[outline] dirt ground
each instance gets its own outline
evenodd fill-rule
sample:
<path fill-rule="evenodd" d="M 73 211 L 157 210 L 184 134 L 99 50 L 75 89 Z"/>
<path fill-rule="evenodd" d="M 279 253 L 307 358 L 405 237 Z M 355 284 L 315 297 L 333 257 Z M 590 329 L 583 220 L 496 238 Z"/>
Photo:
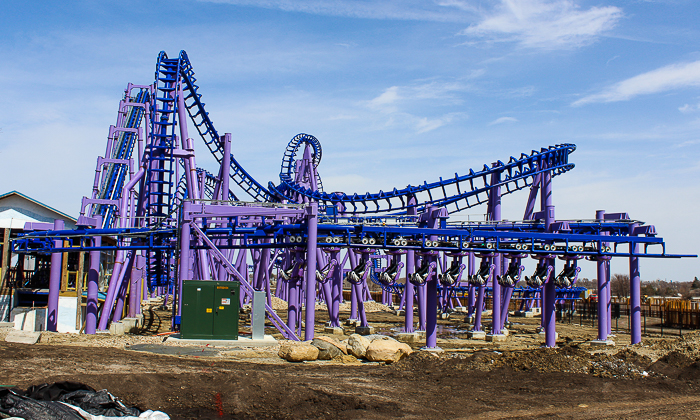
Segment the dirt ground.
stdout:
<path fill-rule="evenodd" d="M 691 333 L 679 338 L 644 337 L 643 345 L 629 346 L 629 335 L 617 334 L 615 347 L 593 348 L 588 341 L 596 337 L 594 327 L 557 323 L 559 337 L 557 349 L 541 348 L 543 337 L 536 333 L 539 319 L 513 318 L 508 341 L 499 344 L 467 339 L 465 317 L 453 314 L 449 320 L 440 320 L 438 345 L 446 351 L 438 355 L 418 350 L 422 343 L 412 345 L 417 352 L 392 365 L 362 362 L 351 357 L 336 360 L 291 364 L 277 357 L 278 346 L 246 349 L 176 344 L 154 335 L 169 328 L 167 311 L 147 311 L 150 323 L 141 334 L 118 337 L 44 333 L 36 346 L 4 342 L 7 331 L 0 331 L 0 385 L 12 385 L 24 388 L 34 384 L 64 380 L 79 381 L 98 389 L 106 389 L 127 403 L 143 409 L 163 410 L 174 419 L 287 419 L 494 418 L 700 418 L 700 334 Z M 402 319 L 391 312 L 369 312 L 369 322 L 385 335 L 401 326 Z M 317 324 L 318 334 L 322 334 L 323 324 Z"/>

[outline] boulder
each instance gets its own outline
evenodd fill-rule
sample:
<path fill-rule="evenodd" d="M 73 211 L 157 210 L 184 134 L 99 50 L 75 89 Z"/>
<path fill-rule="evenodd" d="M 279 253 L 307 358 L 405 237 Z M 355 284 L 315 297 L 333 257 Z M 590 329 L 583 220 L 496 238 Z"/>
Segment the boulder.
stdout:
<path fill-rule="evenodd" d="M 331 337 L 321 336 L 315 338 L 321 340 L 322 340 L 327 342 L 333 345 L 339 349 L 342 353 L 347 355 L 348 354 L 346 342 L 342 342 L 338 340 Z"/>
<path fill-rule="evenodd" d="M 398 341 L 390 337 L 386 337 L 385 339 L 376 339 L 370 343 L 366 350 L 366 357 L 368 361 L 391 363 L 398 361 L 412 352 L 411 348 L 406 344 Z"/>
<path fill-rule="evenodd" d="M 318 360 L 330 360 L 337 357 L 343 355 L 339 348 L 333 344 L 327 341 L 316 338 L 312 340 L 312 345 L 318 349 Z"/>
<path fill-rule="evenodd" d="M 309 342 L 284 341 L 282 342 L 278 353 L 279 357 L 291 362 L 297 362 L 317 360 L 320 350 Z"/>
<path fill-rule="evenodd" d="M 358 334 L 351 334 L 348 340 L 347 348 L 349 353 L 357 358 L 365 358 L 367 348 L 370 344 L 370 340 L 367 338 Z"/>

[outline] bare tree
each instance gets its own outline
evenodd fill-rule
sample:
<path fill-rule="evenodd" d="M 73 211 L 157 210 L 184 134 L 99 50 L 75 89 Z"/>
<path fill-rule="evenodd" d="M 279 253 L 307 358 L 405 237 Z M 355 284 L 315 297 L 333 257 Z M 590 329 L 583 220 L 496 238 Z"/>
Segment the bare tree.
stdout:
<path fill-rule="evenodd" d="M 611 294 L 619 297 L 624 298 L 629 297 L 630 291 L 630 279 L 629 275 L 621 274 L 613 274 L 611 282 Z"/>

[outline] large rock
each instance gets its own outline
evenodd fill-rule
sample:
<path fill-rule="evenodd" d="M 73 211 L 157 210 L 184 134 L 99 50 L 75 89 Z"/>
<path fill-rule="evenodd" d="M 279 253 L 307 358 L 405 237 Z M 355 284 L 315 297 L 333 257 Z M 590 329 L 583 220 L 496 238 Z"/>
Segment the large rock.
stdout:
<path fill-rule="evenodd" d="M 365 337 L 358 334 L 351 334 L 348 340 L 347 348 L 349 353 L 357 358 L 364 358 L 368 347 L 371 343 L 369 339 Z"/>
<path fill-rule="evenodd" d="M 327 341 L 316 338 L 312 340 L 312 345 L 318 349 L 318 360 L 330 360 L 337 357 L 341 356 L 343 354 L 338 347 L 331 343 Z"/>
<path fill-rule="evenodd" d="M 330 337 L 322 336 L 318 336 L 320 337 L 316 337 L 316 339 L 322 340 L 327 342 L 333 345 L 339 349 L 342 353 L 347 355 L 348 354 L 346 342 L 342 342 L 334 338 Z"/>
<path fill-rule="evenodd" d="M 370 361 L 377 362 L 393 363 L 400 360 L 412 352 L 411 348 L 407 344 L 399 342 L 391 337 L 387 337 L 383 339 L 374 339 L 366 349 L 366 359 Z"/>
<path fill-rule="evenodd" d="M 291 362 L 297 362 L 317 360 L 320 350 L 309 342 L 285 341 L 282 342 L 278 353 L 279 357 Z"/>

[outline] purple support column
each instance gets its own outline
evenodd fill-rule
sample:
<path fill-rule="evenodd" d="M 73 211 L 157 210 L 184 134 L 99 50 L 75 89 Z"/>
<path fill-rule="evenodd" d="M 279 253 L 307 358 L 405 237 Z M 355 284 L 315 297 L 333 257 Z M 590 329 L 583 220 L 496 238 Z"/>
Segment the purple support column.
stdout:
<path fill-rule="evenodd" d="M 340 327 L 339 314 L 339 307 L 342 300 L 342 267 L 344 261 L 337 266 L 332 278 L 332 310 L 331 327 Z M 340 251 L 333 251 L 331 258 L 339 261 Z"/>
<path fill-rule="evenodd" d="M 437 266 L 435 272 L 428 280 L 423 288 L 425 288 L 426 296 L 426 348 L 431 349 L 437 349 L 437 333 L 436 329 L 437 321 L 437 289 L 438 283 L 437 274 Z M 436 257 L 432 256 L 428 257 L 427 256 L 423 258 L 429 258 L 434 262 L 436 262 Z"/>
<path fill-rule="evenodd" d="M 485 286 L 478 286 L 478 296 L 476 302 L 476 312 L 475 317 L 474 324 L 471 331 L 481 331 L 481 320 L 484 302 L 484 297 L 486 290 Z"/>
<path fill-rule="evenodd" d="M 501 328 L 503 329 L 506 324 L 508 320 L 509 310 L 509 306 L 511 299 L 514 287 L 507 287 L 504 291 L 504 298 L 502 306 L 501 319 Z"/>
<path fill-rule="evenodd" d="M 368 323 L 366 318 L 366 314 L 363 303 L 362 305 L 361 303 L 358 308 L 359 322 L 360 320 L 360 327 L 368 327 Z M 358 283 L 352 285 L 352 288 L 356 290 L 356 295 L 361 295 L 361 285 L 362 284 Z"/>
<path fill-rule="evenodd" d="M 98 288 L 101 252 L 98 250 L 94 250 L 89 252 L 90 258 L 90 267 L 88 273 L 87 296 L 85 334 L 95 334 L 96 332 L 98 309 Z M 101 247 L 101 237 L 95 236 L 93 239 L 93 247 Z M 97 226 L 101 226 L 100 222 Z"/>
<path fill-rule="evenodd" d="M 351 301 L 351 309 L 350 320 L 358 320 L 358 303 L 360 298 L 361 298 L 358 294 L 357 289 L 351 285 L 350 289 Z M 357 261 L 356 254 L 349 247 L 348 252 L 350 262 L 351 266 L 351 270 L 357 267 Z"/>
<path fill-rule="evenodd" d="M 475 287 L 469 284 L 468 295 L 468 317 L 471 317 L 474 313 L 476 296 L 475 295 Z M 470 277 L 475 274 L 475 257 L 473 252 L 468 252 L 468 276 Z"/>
<path fill-rule="evenodd" d="M 605 263 L 606 280 L 608 283 L 606 300 L 607 308 L 607 314 L 608 318 L 607 322 L 608 330 L 608 336 L 612 335 L 612 300 L 611 287 L 610 258 Z"/>
<path fill-rule="evenodd" d="M 502 335 L 501 316 L 501 287 L 496 278 L 502 274 L 502 255 L 497 253 L 494 257 L 494 262 L 495 266 L 492 278 L 493 311 L 492 314 L 492 329 L 491 334 Z M 491 209 L 490 220 L 494 222 L 501 220 L 501 197 L 500 186 L 491 187 L 490 194 L 490 199 Z M 491 185 L 500 183 L 500 172 L 492 173 L 491 180 Z M 491 165 L 494 167 L 498 166 L 498 162 Z"/>
<path fill-rule="evenodd" d="M 180 227 L 180 248 L 178 282 L 178 307 L 177 314 L 181 316 L 182 312 L 183 291 L 184 281 L 188 280 L 189 268 L 193 265 L 190 259 L 191 253 L 190 254 L 191 236 L 191 227 L 189 221 L 183 221 Z M 190 204 L 189 202 L 185 202 L 186 211 Z"/>
<path fill-rule="evenodd" d="M 287 324 L 289 328 L 293 331 L 297 331 L 297 322 L 299 310 L 298 304 L 299 296 L 298 297 L 299 291 L 297 284 L 299 279 L 295 275 L 290 278 L 288 282 L 289 287 L 288 294 L 288 317 Z"/>
<path fill-rule="evenodd" d="M 415 251 L 411 250 L 407 250 L 405 291 L 404 293 L 405 299 L 405 306 L 404 333 L 410 333 L 414 332 L 414 285 L 409 280 L 411 276 L 415 273 Z M 416 216 L 417 212 L 416 206 L 417 202 L 416 197 L 410 197 L 408 200 L 407 216 Z"/>
<path fill-rule="evenodd" d="M 635 256 L 630 256 L 629 262 L 630 264 L 630 322 L 631 344 L 637 344 L 641 342 L 641 286 L 639 266 L 639 257 Z M 634 254 L 639 253 L 638 244 L 630 244 L 630 253 Z M 634 231 L 638 224 L 633 222 L 630 226 L 630 235 L 634 235 Z"/>
<path fill-rule="evenodd" d="M 137 268 L 139 269 L 140 275 L 137 282 L 136 289 L 138 293 L 138 297 L 137 314 L 142 314 L 141 303 L 144 299 L 144 280 L 147 276 L 146 277 L 145 259 L 143 255 L 141 255 L 142 251 L 140 251 L 136 261 L 137 263 Z"/>
<path fill-rule="evenodd" d="M 118 281 L 123 267 L 124 257 L 124 251 L 117 251 L 115 261 L 106 296 L 102 312 L 101 311 L 98 327 L 99 330 L 105 330 L 109 322 L 113 307 L 117 296 L 119 285 Z"/>
<path fill-rule="evenodd" d="M 607 301 L 607 289 L 609 289 L 609 283 L 606 274 L 606 258 L 602 257 L 599 257 L 596 262 L 597 266 L 597 274 L 598 296 L 597 302 L 598 320 L 598 340 L 602 341 L 606 341 L 608 338 L 609 331 L 607 323 L 609 318 L 607 312 L 608 308 Z M 596 211 L 596 219 L 602 221 L 605 213 L 602 209 L 601 210 Z"/>
<path fill-rule="evenodd" d="M 51 260 L 50 277 L 48 303 L 47 326 L 47 330 L 57 332 L 57 321 L 59 301 L 59 297 L 61 285 L 62 261 L 62 253 L 56 252 L 51 254 Z M 54 220 L 54 230 L 64 230 L 64 220 Z M 54 240 L 54 246 L 63 248 L 63 240 Z"/>
<path fill-rule="evenodd" d="M 307 259 L 306 282 L 306 301 L 305 324 L 305 340 L 312 340 L 314 337 L 315 313 L 316 291 L 316 277 L 317 225 L 318 221 L 317 216 L 317 206 L 315 203 L 307 207 L 308 238 L 307 243 Z"/>
<path fill-rule="evenodd" d="M 554 269 L 555 259 L 547 259 L 548 265 L 553 267 L 546 282 L 543 287 L 544 296 L 542 304 L 543 304 L 543 310 L 542 314 L 545 333 L 545 347 L 556 347 L 556 333 L 555 324 L 556 320 L 555 315 L 555 303 L 556 293 L 554 281 L 555 270 Z"/>
<path fill-rule="evenodd" d="M 138 285 L 141 274 L 140 270 L 136 269 L 136 270 L 132 268 L 130 281 L 129 294 L 129 305 L 128 316 L 132 318 L 136 317 L 137 311 L 137 307 L 140 307 L 140 303 Z M 135 261 L 137 257 L 135 255 L 134 259 Z"/>
<path fill-rule="evenodd" d="M 418 304 L 418 319 L 419 317 L 418 326 L 418 331 L 425 331 L 426 327 L 426 304 L 427 306 L 425 285 L 420 286 L 416 286 L 417 290 Z"/>
<path fill-rule="evenodd" d="M 230 170 L 231 162 L 231 133 L 226 133 L 222 139 L 223 147 L 223 155 L 221 170 L 221 193 L 223 201 L 228 201 L 229 199 Z"/>
<path fill-rule="evenodd" d="M 546 263 L 553 268 L 548 279 L 543 288 L 544 295 L 542 313 L 542 319 L 545 332 L 545 343 L 546 347 L 555 347 L 556 343 L 555 292 L 554 278 L 555 272 L 554 267 L 555 263 L 555 259 L 548 259 Z M 554 207 L 552 204 L 552 192 L 551 171 L 542 172 L 541 181 L 541 207 L 545 214 L 545 230 L 549 233 L 551 224 L 554 222 Z M 544 168 L 548 167 L 547 163 L 543 163 Z"/>

